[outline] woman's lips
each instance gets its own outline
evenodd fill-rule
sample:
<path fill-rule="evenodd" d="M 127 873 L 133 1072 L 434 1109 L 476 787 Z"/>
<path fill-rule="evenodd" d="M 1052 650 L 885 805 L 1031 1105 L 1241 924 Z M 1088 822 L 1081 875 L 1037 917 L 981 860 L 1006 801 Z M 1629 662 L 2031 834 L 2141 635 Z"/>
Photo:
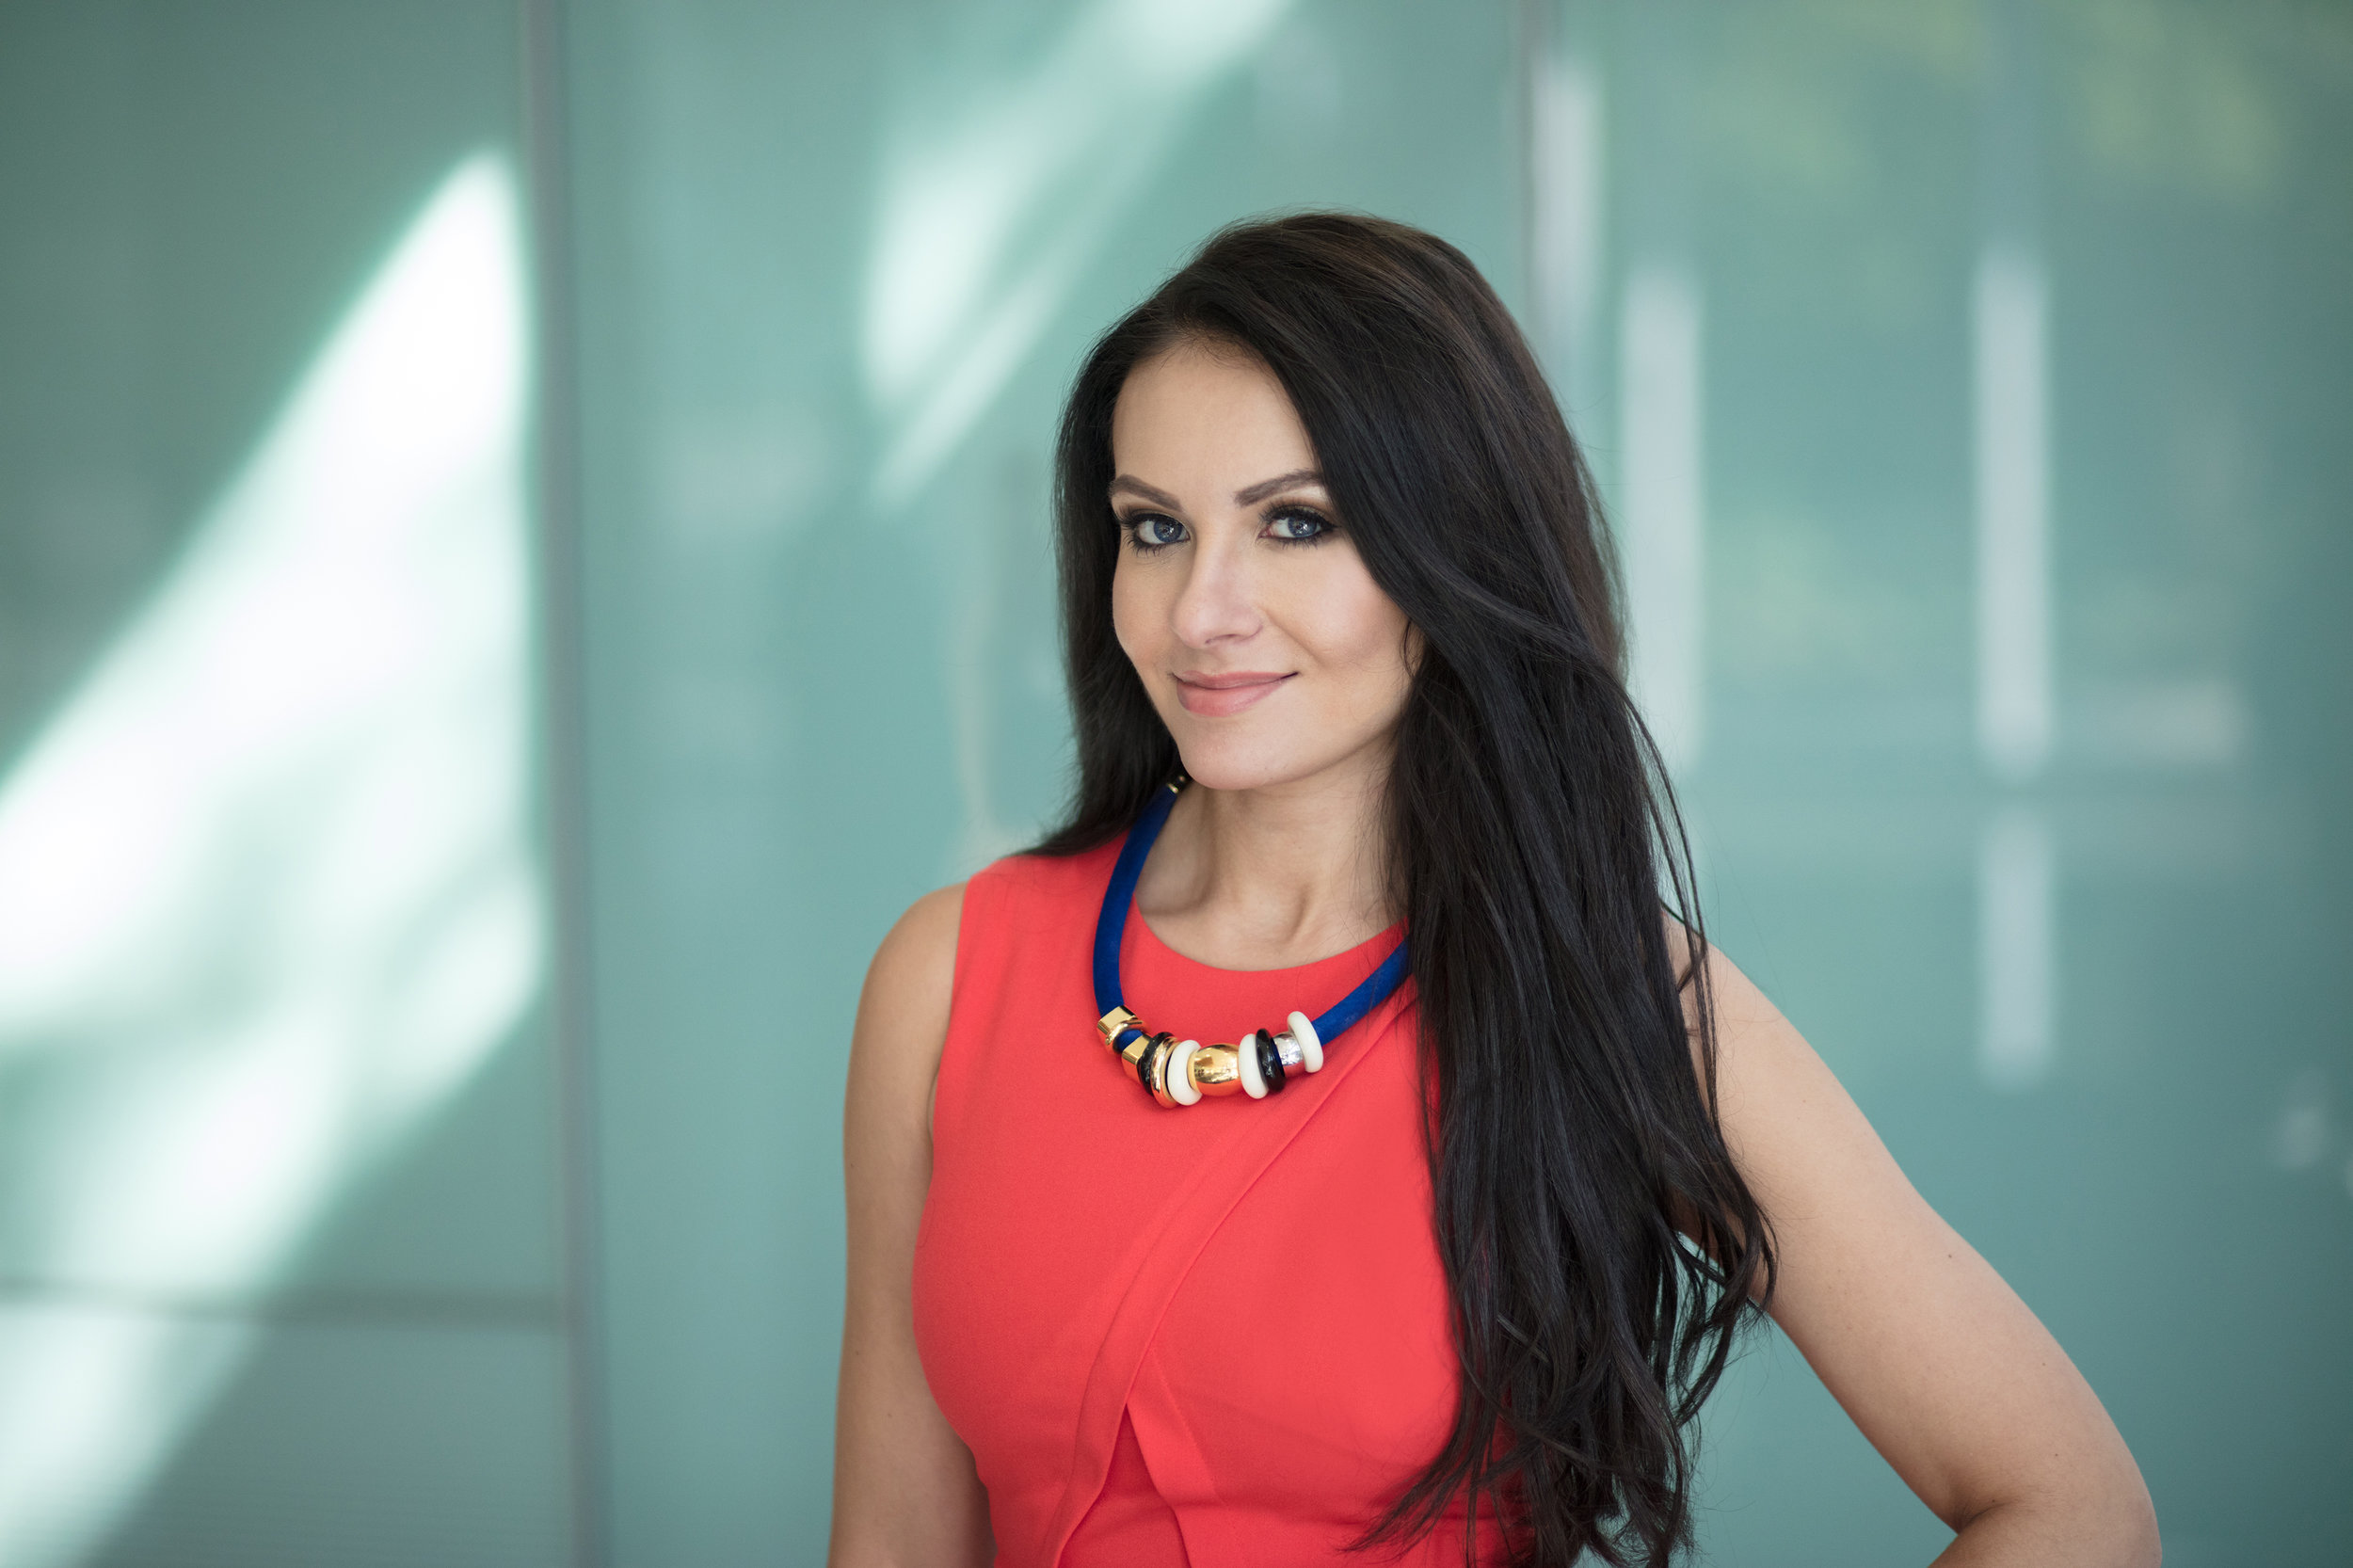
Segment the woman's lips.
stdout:
<path fill-rule="evenodd" d="M 1180 703 L 1188 712 L 1207 716 L 1225 716 L 1243 712 L 1274 691 L 1279 684 L 1289 678 L 1289 673 L 1243 672 L 1226 675 L 1180 675 L 1176 677 Z"/>

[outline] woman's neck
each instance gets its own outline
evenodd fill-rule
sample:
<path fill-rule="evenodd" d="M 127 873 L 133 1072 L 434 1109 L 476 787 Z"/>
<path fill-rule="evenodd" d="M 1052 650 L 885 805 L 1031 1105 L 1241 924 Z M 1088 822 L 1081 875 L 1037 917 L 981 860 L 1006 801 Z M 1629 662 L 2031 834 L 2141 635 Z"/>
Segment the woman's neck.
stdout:
<path fill-rule="evenodd" d="M 1306 779 L 1253 789 L 1219 791 L 1190 783 L 1177 800 L 1138 882 L 1137 907 L 1160 941 L 1182 954 L 1213 967 L 1243 970 L 1289 968 L 1349 950 L 1385 930 L 1401 914 L 1390 906 L 1382 801 L 1386 758 L 1339 763 Z"/>

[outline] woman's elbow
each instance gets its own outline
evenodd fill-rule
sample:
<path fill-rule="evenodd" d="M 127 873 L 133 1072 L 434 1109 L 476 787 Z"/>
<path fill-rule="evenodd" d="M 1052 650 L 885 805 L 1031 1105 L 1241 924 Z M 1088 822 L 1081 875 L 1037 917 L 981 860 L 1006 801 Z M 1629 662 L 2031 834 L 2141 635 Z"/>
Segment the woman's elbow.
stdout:
<path fill-rule="evenodd" d="M 2159 1527 L 2152 1498 L 2136 1469 L 2130 1477 L 2129 1495 L 2121 1495 L 2113 1501 L 2112 1512 L 2117 1568 L 2159 1568 L 2162 1557 Z"/>
<path fill-rule="evenodd" d="M 2105 1568 L 2159 1568 L 2162 1553 L 2158 1523 L 2151 1496 L 2137 1467 L 2127 1462 L 2120 1472 L 2109 1475 L 2087 1495 L 2078 1494 L 2070 1503 L 2071 1527 L 2063 1531 L 2073 1544 L 2064 1560 Z"/>
<path fill-rule="evenodd" d="M 2062 1562 L 2086 1568 L 2160 1568 L 2161 1551 L 2158 1524 L 2151 1497 L 2136 1468 L 2128 1464 L 2095 1480 L 2079 1476 L 2030 1495 L 1987 1503 L 1945 1520 L 1958 1532 L 1953 1551 L 1938 1559 L 1939 1567 Z"/>

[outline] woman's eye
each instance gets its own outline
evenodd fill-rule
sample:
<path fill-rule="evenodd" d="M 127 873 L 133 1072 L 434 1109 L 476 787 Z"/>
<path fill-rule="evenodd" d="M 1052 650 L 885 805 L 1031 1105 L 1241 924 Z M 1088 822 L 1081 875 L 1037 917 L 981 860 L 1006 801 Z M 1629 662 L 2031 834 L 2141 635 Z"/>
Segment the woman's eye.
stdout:
<path fill-rule="evenodd" d="M 1182 541 L 1185 536 L 1183 525 L 1173 519 L 1160 514 L 1138 514 L 1126 520 L 1128 529 L 1137 549 L 1147 552 L 1161 549 Z"/>
<path fill-rule="evenodd" d="M 1270 529 L 1274 538 L 1283 543 L 1309 543 L 1333 530 L 1329 520 L 1311 511 L 1295 508 L 1278 512 L 1270 521 Z"/>

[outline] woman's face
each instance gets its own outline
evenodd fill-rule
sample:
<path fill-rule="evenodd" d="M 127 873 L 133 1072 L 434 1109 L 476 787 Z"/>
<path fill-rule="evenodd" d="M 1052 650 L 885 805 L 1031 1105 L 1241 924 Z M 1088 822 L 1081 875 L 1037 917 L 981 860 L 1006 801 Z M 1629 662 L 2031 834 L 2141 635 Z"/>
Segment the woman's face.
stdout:
<path fill-rule="evenodd" d="M 1242 351 L 1186 343 L 1137 366 L 1121 389 L 1112 425 L 1115 474 L 1108 497 L 1124 531 L 1112 590 L 1115 634 L 1176 743 L 1188 775 L 1211 789 L 1246 789 L 1304 779 L 1334 768 L 1383 763 L 1411 682 L 1407 617 L 1372 580 L 1317 472 L 1317 457 L 1281 384 Z"/>

